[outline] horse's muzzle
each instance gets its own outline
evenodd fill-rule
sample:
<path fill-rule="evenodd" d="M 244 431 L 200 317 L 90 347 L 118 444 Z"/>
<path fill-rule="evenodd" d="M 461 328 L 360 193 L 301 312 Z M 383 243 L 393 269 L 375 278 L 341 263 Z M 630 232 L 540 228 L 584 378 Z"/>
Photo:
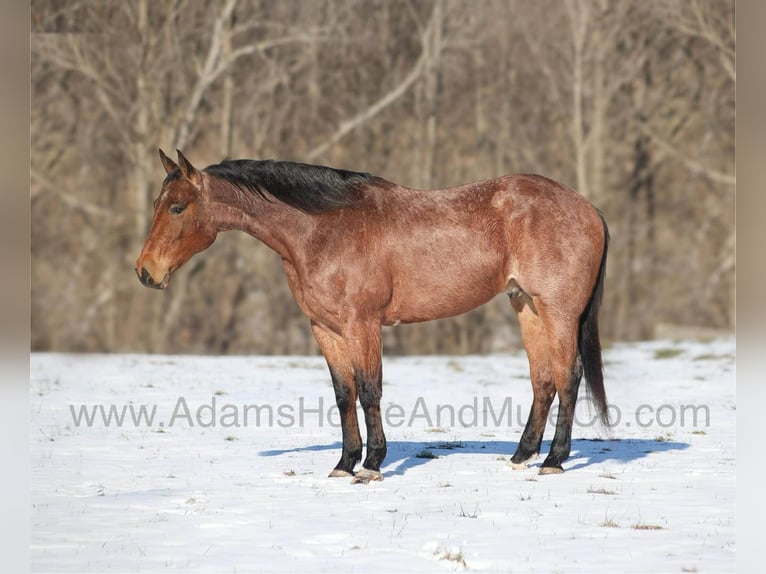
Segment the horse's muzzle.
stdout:
<path fill-rule="evenodd" d="M 167 286 L 168 280 L 168 274 L 165 274 L 161 281 L 157 282 L 146 269 L 147 268 L 142 267 L 140 273 L 138 269 L 135 270 L 141 282 L 144 286 L 153 288 L 158 289 L 163 289 Z"/>

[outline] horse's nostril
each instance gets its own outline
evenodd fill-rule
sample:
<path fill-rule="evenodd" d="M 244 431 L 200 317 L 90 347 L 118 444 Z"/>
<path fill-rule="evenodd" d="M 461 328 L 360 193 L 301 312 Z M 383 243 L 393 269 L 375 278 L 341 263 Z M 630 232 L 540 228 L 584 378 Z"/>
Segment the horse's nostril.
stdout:
<path fill-rule="evenodd" d="M 144 268 L 142 266 L 140 279 L 143 284 L 149 286 L 153 286 L 154 282 L 151 276 L 148 271 Z"/>

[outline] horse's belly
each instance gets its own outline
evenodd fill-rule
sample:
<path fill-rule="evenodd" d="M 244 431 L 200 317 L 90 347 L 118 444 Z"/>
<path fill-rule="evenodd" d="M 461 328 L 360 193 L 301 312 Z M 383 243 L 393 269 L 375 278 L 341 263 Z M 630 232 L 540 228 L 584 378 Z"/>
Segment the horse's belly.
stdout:
<path fill-rule="evenodd" d="M 489 301 L 501 291 L 505 282 L 499 265 L 462 268 L 449 268 L 429 269 L 427 265 L 423 265 L 406 276 L 394 281 L 391 299 L 385 310 L 382 322 L 385 325 L 420 322 L 459 315 L 471 310 Z"/>

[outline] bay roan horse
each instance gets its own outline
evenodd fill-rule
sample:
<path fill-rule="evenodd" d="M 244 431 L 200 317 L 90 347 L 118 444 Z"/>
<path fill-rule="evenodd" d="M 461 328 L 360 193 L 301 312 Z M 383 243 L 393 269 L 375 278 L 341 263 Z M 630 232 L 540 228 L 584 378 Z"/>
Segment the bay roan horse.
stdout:
<path fill-rule="evenodd" d="M 380 408 L 382 390 L 381 327 L 443 318 L 465 313 L 505 291 L 517 315 L 530 366 L 533 400 L 527 424 L 510 464 L 518 469 L 538 454 L 551 402 L 558 393 L 559 404 L 555 435 L 540 474 L 559 473 L 570 452 L 574 408 L 583 372 L 603 423 L 609 425 L 597 318 L 603 289 L 608 237 L 606 222 L 600 212 L 578 193 L 540 175 L 512 175 L 441 190 L 418 191 L 367 174 L 283 161 L 226 160 L 199 171 L 178 151 L 177 164 L 159 151 L 167 175 L 155 204 L 151 228 L 135 267 L 142 284 L 163 290 L 174 272 L 195 254 L 211 245 L 220 231 L 241 230 L 262 241 L 281 256 L 289 287 L 305 315 L 328 365 L 342 422 L 342 455 L 330 476 L 353 476 L 356 483 L 380 479 L 386 447 Z M 357 421 L 356 400 L 361 402 L 367 430 L 367 453 L 361 470 L 353 474 L 362 457 L 362 441 Z"/>

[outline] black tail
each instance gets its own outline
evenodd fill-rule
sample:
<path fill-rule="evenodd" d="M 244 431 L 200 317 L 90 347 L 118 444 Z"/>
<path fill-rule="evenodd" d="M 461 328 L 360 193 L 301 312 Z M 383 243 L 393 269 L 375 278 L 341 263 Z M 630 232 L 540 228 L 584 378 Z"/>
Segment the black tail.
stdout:
<path fill-rule="evenodd" d="M 587 384 L 588 395 L 595 402 L 601 422 L 608 428 L 610 424 L 607 401 L 603 378 L 603 368 L 598 323 L 598 317 L 600 306 L 602 301 L 609 239 L 609 231 L 603 214 L 599 209 L 599 215 L 602 221 L 604 230 L 604 249 L 596 283 L 590 299 L 581 317 L 578 340 L 578 348 Z"/>

